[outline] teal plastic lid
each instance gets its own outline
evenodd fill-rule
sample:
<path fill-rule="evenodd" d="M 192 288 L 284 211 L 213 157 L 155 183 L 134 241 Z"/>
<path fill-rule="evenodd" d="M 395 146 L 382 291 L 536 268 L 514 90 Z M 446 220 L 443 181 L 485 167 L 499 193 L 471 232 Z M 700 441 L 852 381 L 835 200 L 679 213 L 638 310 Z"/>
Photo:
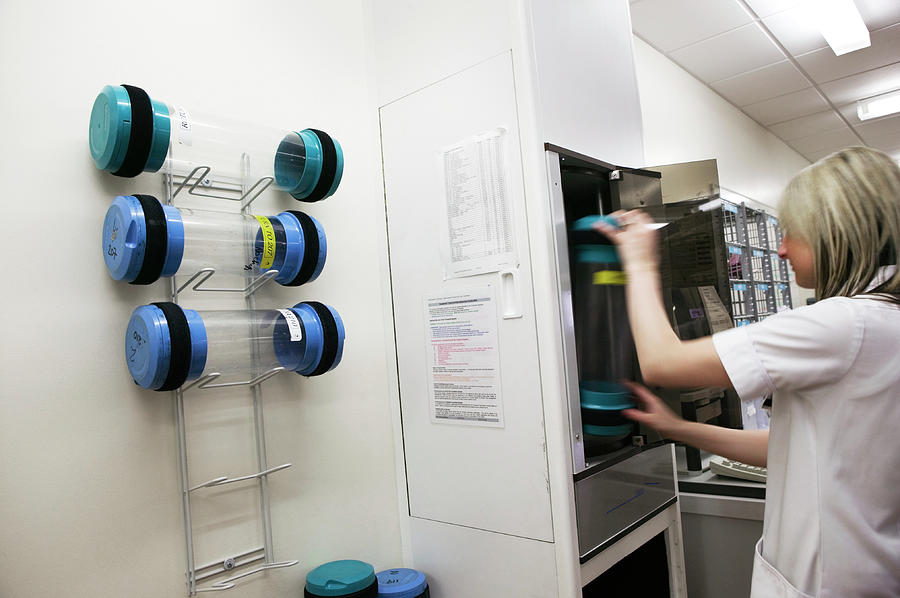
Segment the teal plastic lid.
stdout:
<path fill-rule="evenodd" d="M 620 258 L 614 245 L 575 245 L 576 262 L 619 264 Z"/>
<path fill-rule="evenodd" d="M 585 409 L 592 409 L 611 410 L 632 408 L 635 404 L 630 400 L 631 393 L 629 389 L 621 384 L 613 382 L 592 380 L 585 380 L 579 384 L 581 407 Z"/>
<path fill-rule="evenodd" d="M 125 87 L 106 85 L 96 98 L 91 111 L 89 130 L 89 145 L 93 161 L 98 169 L 114 172 L 118 171 L 123 163 L 131 140 L 132 128 L 132 109 L 131 100 Z M 168 107 L 165 103 L 150 98 L 152 113 L 152 125 L 150 149 L 146 162 L 142 168 L 145 172 L 157 172 L 164 162 L 168 151 L 171 126 Z"/>
<path fill-rule="evenodd" d="M 344 596 L 358 592 L 365 589 L 377 581 L 373 565 L 357 560 L 340 560 L 323 564 L 308 573 L 306 579 L 306 590 L 316 596 Z"/>
<path fill-rule="evenodd" d="M 598 222 L 604 222 L 616 228 L 619 228 L 618 220 L 614 217 L 610 215 L 592 215 L 590 216 L 584 217 L 577 220 L 573 223 L 573 230 L 580 231 L 592 230 L 594 225 Z"/>
<path fill-rule="evenodd" d="M 573 238 L 575 245 L 575 258 L 577 262 L 620 264 L 620 259 L 615 246 L 606 241 L 601 233 L 593 228 L 597 222 L 603 222 L 618 228 L 618 222 L 614 217 L 607 215 L 590 215 L 577 220 L 572 224 Z"/>
<path fill-rule="evenodd" d="M 124 159 L 130 137 L 131 115 L 131 103 L 127 92 L 124 87 L 106 85 L 95 100 L 91 113 L 89 131 L 89 142 L 91 154 L 97 168 L 102 170 L 115 171 L 119 169 Z"/>

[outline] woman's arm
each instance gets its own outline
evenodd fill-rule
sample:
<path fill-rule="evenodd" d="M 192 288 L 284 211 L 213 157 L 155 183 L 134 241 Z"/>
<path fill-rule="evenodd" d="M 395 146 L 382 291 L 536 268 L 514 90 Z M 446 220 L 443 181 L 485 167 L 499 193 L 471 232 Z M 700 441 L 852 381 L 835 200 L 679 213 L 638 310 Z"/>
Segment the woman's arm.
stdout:
<path fill-rule="evenodd" d="M 640 409 L 629 409 L 622 412 L 626 417 L 647 425 L 666 437 L 721 456 L 751 465 L 766 467 L 769 430 L 737 430 L 701 423 L 687 421 L 679 417 L 666 406 L 663 401 L 641 385 L 627 382 L 638 402 Z"/>
<path fill-rule="evenodd" d="M 731 388 L 732 384 L 713 345 L 711 337 L 681 342 L 672 328 L 663 304 L 658 269 L 657 231 L 645 226 L 653 221 L 641 211 L 614 213 L 620 224 L 619 229 L 600 222 L 596 227 L 615 244 L 628 279 L 626 294 L 629 319 L 643 378 L 648 384 L 669 387 L 701 387 L 708 386 Z"/>

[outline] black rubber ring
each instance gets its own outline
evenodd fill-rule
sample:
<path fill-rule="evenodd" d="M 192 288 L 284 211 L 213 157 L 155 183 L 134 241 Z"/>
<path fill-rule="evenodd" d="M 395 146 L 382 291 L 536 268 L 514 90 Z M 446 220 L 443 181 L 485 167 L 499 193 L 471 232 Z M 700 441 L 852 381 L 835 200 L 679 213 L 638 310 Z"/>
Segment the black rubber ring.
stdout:
<path fill-rule="evenodd" d="M 610 410 L 582 409 L 582 423 L 585 424 L 601 426 L 616 426 L 626 424 L 631 424 L 631 420 L 622 415 L 620 410 Z"/>
<path fill-rule="evenodd" d="M 140 270 L 136 278 L 129 284 L 142 285 L 150 284 L 159 279 L 163 269 L 167 252 L 167 223 L 162 204 L 152 195 L 133 195 L 139 201 L 144 214 L 146 226 L 146 244 L 143 262 Z"/>
<path fill-rule="evenodd" d="M 317 227 L 311 217 L 302 212 L 298 211 L 289 210 L 288 213 L 292 214 L 299 222 L 304 239 L 304 254 L 301 262 L 301 266 L 296 277 L 284 286 L 298 286 L 308 282 L 315 270 L 318 264 L 318 258 L 320 247 Z"/>
<path fill-rule="evenodd" d="M 143 172 L 150 153 L 153 134 L 153 110 L 149 95 L 140 88 L 123 84 L 128 94 L 131 107 L 131 126 L 128 144 L 122 164 L 118 170 L 111 174 L 122 177 L 133 177 Z"/>
<path fill-rule="evenodd" d="M 317 367 L 312 373 L 305 375 L 310 377 L 320 375 L 328 371 L 335 363 L 339 343 L 337 326 L 333 315 L 329 309 L 322 303 L 313 301 L 304 302 L 314 309 L 320 321 L 323 331 L 323 351 Z"/>
<path fill-rule="evenodd" d="M 320 141 L 323 156 L 320 176 L 315 187 L 308 196 L 301 200 L 305 202 L 314 202 L 319 201 L 325 198 L 335 179 L 337 166 L 337 155 L 333 140 L 328 134 L 322 131 L 314 129 L 308 129 L 316 134 Z"/>
<path fill-rule="evenodd" d="M 378 584 L 377 580 L 367 587 L 350 594 L 343 595 L 341 598 L 376 598 L 378 595 Z M 320 598 L 322 595 L 311 593 L 308 589 L 304 588 L 304 598 Z"/>
<path fill-rule="evenodd" d="M 170 337 L 170 348 L 171 346 L 169 372 L 162 386 L 155 390 L 162 391 L 173 390 L 183 385 L 187 378 L 192 358 L 192 349 L 190 328 L 182 308 L 176 304 L 171 302 L 151 303 L 162 311 L 166 319 Z"/>

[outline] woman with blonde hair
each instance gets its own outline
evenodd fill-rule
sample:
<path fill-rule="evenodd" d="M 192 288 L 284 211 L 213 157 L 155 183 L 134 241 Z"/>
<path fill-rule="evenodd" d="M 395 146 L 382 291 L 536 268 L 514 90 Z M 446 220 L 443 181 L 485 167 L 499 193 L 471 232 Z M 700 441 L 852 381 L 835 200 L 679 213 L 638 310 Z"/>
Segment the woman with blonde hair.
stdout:
<path fill-rule="evenodd" d="M 770 430 L 734 430 L 682 420 L 644 386 L 631 385 L 641 408 L 624 414 L 656 429 L 665 436 L 732 459 L 768 468 L 763 536 L 756 547 L 751 597 L 900 597 L 900 271 L 896 268 L 900 239 L 900 167 L 884 153 L 864 147 L 851 147 L 824 158 L 795 175 L 782 196 L 778 212 L 785 236 L 778 255 L 789 260 L 799 286 L 815 289 L 816 304 L 775 315 L 752 325 L 730 329 L 702 339 L 681 341 L 672 330 L 663 306 L 659 284 L 656 232 L 643 225 L 650 219 L 640 211 L 616 213 L 620 227 L 597 225 L 616 245 L 628 277 L 627 296 L 629 316 L 643 378 L 646 384 L 668 387 L 731 387 L 745 401 L 773 394 Z"/>

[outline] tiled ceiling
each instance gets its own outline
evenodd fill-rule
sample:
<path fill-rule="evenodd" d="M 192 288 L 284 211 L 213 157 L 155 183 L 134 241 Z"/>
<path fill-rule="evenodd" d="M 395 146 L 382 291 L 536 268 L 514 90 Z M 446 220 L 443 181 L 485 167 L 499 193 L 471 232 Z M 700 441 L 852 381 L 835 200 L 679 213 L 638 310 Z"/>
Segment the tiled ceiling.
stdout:
<path fill-rule="evenodd" d="M 870 33 L 872 46 L 837 57 L 815 27 L 804 19 L 804 3 L 818 0 L 630 0 L 633 33 L 669 58 L 812 162 L 847 145 L 865 145 L 880 149 L 900 161 L 900 113 L 863 122 L 856 115 L 856 100 L 900 89 L 900 0 L 854 0 Z"/>

